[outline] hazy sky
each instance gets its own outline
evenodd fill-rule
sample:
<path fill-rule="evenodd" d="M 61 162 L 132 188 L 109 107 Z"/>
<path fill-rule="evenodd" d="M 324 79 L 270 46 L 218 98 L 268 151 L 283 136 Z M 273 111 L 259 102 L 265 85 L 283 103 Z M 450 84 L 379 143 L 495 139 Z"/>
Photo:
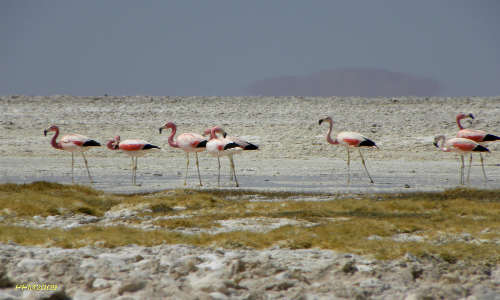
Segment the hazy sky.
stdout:
<path fill-rule="evenodd" d="M 342 68 L 375 68 L 434 78 L 444 85 L 442 96 L 500 96 L 500 0 L 438 0 L 318 1 L 275 0 L 189 1 L 128 1 L 78 0 L 44 1 L 0 0 L 0 95 L 68 95 L 87 96 L 102 95 L 241 96 L 248 95 L 247 88 L 258 80 L 282 76 L 305 77 L 323 70 Z"/>

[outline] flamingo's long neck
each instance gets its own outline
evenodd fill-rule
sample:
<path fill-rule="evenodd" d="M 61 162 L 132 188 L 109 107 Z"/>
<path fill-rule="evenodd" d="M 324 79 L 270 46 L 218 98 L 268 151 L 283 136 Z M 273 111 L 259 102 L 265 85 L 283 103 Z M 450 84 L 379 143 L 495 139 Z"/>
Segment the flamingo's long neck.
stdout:
<path fill-rule="evenodd" d="M 168 143 L 171 147 L 178 148 L 179 148 L 179 147 L 178 143 L 174 141 L 174 137 L 176 133 L 176 127 L 175 124 L 172 128 L 172 130 L 171 134 L 168 139 Z"/>
<path fill-rule="evenodd" d="M 118 142 L 117 144 L 115 140 L 111 140 L 107 142 L 106 146 L 111 150 L 117 150 L 119 149 Z"/>
<path fill-rule="evenodd" d="M 59 129 L 57 129 L 56 128 L 55 133 L 51 141 L 51 143 L 52 147 L 56 149 L 63 150 L 63 148 L 59 143 L 58 144 L 56 140 L 59 134 Z"/>
<path fill-rule="evenodd" d="M 326 138 L 327 142 L 333 145 L 338 145 L 339 143 L 336 139 L 332 139 L 331 136 L 331 134 L 333 126 L 333 122 L 329 121 L 328 120 L 329 124 L 329 131 L 327 133 Z"/>
<path fill-rule="evenodd" d="M 208 140 L 217 139 L 218 139 L 217 134 L 216 136 L 216 131 L 217 133 L 218 129 L 214 127 L 214 128 L 211 129 L 210 139 Z"/>
<path fill-rule="evenodd" d="M 106 145 L 110 150 L 119 150 L 119 144 L 121 139 L 119 135 L 116 135 L 114 139 L 109 141 L 108 142 Z"/>
<path fill-rule="evenodd" d="M 459 128 L 459 130 L 463 130 L 464 128 L 461 124 L 461 119 L 464 118 L 460 115 L 457 115 L 456 120 L 457 124 Z"/>
<path fill-rule="evenodd" d="M 438 146 L 441 141 L 441 143 L 439 147 L 440 150 L 444 152 L 450 152 L 450 150 L 446 148 L 444 148 L 445 143 L 446 141 L 446 137 L 444 136 L 440 136 L 437 141 Z"/>

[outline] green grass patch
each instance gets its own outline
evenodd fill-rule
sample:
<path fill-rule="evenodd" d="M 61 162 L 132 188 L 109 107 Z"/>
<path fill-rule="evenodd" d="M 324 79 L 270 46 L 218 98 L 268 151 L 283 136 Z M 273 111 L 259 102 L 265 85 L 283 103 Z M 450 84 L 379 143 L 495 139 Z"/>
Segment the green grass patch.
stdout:
<path fill-rule="evenodd" d="M 0 185 L 0 215 L 4 217 L 0 224 L 0 242 L 10 241 L 24 245 L 38 245 L 68 247 L 80 247 L 90 245 L 114 247 L 132 244 L 151 246 L 164 243 L 231 248 L 249 247 L 260 249 L 277 246 L 293 249 L 319 248 L 372 256 L 381 259 L 399 258 L 409 251 L 418 256 L 438 255 L 451 263 L 459 259 L 496 261 L 500 256 L 500 191 L 457 188 L 439 193 L 384 194 L 343 196 L 290 193 L 262 193 L 243 191 L 214 190 L 210 191 L 174 190 L 148 194 L 126 195 L 107 194 L 83 186 L 38 182 L 31 184 L 20 185 L 8 184 Z M 150 224 L 162 228 L 148 231 L 122 226 L 100 226 L 90 225 L 69 230 L 24 228 L 10 225 L 18 219 L 28 220 L 36 215 L 41 216 L 75 214 L 102 216 L 109 211 L 119 210 L 124 208 L 136 210 L 137 219 L 128 222 L 135 225 L 149 219 Z M 212 234 L 192 232 L 188 234 L 173 230 L 180 228 L 190 229 L 195 228 L 203 229 L 221 227 L 220 220 L 246 220 L 250 221 L 261 220 L 263 225 L 277 219 L 294 220 L 293 224 L 265 232 L 254 232 L 243 230 Z M 301 201 L 318 196 L 324 201 Z M 403 238 L 417 235 L 421 240 Z M 266 201 L 250 201 L 250 199 L 261 199 Z"/>

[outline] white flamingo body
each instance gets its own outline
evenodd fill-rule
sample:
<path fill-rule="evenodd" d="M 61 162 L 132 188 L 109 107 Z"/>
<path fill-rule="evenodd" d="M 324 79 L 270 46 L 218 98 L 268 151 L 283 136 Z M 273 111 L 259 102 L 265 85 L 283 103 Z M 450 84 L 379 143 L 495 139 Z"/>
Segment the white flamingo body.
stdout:
<path fill-rule="evenodd" d="M 336 139 L 339 145 L 343 146 L 350 150 L 353 150 L 360 147 L 374 147 L 371 145 L 367 146 L 361 145 L 362 143 L 366 141 L 371 141 L 359 133 L 351 132 L 341 132 L 337 134 Z"/>
<path fill-rule="evenodd" d="M 225 138 L 217 138 L 215 139 L 211 139 L 207 144 L 207 152 L 208 152 L 212 155 L 217 157 L 230 156 L 242 153 L 243 150 L 244 149 L 240 147 L 235 143 L 229 139 Z M 229 144 L 230 145 L 234 148 L 227 148 Z M 237 145 L 232 145 L 235 144 Z"/>
<path fill-rule="evenodd" d="M 62 150 L 74 153 L 75 152 L 84 152 L 90 150 L 94 146 L 84 146 L 86 142 L 87 143 L 92 141 L 94 141 L 89 138 L 85 136 L 77 134 L 73 134 L 69 135 L 66 135 L 61 137 L 59 143 L 59 144 L 62 148 Z"/>
<path fill-rule="evenodd" d="M 481 130 L 472 129 L 468 128 L 466 129 L 462 127 L 461 120 L 468 118 L 474 119 L 474 116 L 470 113 L 459 113 L 456 117 L 456 123 L 459 128 L 459 132 L 457 134 L 457 138 L 464 138 L 469 139 L 475 142 L 480 145 L 485 145 L 491 142 L 496 142 L 500 141 L 500 137 L 493 135 Z M 481 161 L 483 173 L 484 174 L 485 182 L 487 182 L 487 179 L 484 167 L 484 162 L 483 158 L 482 153 L 479 153 Z M 467 181 L 469 181 L 469 178 L 472 160 L 472 152 L 470 155 L 469 169 L 468 172 Z"/>
<path fill-rule="evenodd" d="M 51 125 L 43 132 L 46 137 L 48 132 L 55 131 L 55 133 L 51 141 L 51 144 L 53 148 L 70 152 L 72 156 L 71 170 L 71 179 L 74 184 L 74 157 L 73 153 L 77 152 L 81 153 L 85 163 L 88 173 L 89 178 L 91 183 L 93 183 L 88 167 L 87 161 L 83 153 L 84 152 L 89 150 L 93 147 L 98 147 L 101 145 L 99 143 L 85 136 L 77 134 L 73 134 L 62 136 L 58 143 L 56 140 L 59 134 L 59 128 L 55 125 Z"/>
<path fill-rule="evenodd" d="M 460 120 L 467 118 L 475 119 L 473 115 L 469 113 L 459 113 L 456 117 L 457 126 L 459 127 L 459 131 L 457 134 L 457 138 L 464 138 L 472 140 L 477 143 L 481 145 L 485 145 L 491 142 L 496 142 L 500 141 L 500 137 L 493 135 L 481 130 L 472 129 L 468 128 L 466 129 L 462 126 Z"/>
<path fill-rule="evenodd" d="M 177 141 L 179 148 L 186 152 L 187 153 L 197 153 L 205 151 L 207 149 L 204 147 L 196 147 L 200 144 L 199 143 L 205 140 L 206 140 L 203 136 L 195 133 L 183 133 L 178 136 L 176 141 Z"/>
<path fill-rule="evenodd" d="M 172 122 L 166 122 L 163 126 L 159 128 L 160 135 L 163 129 L 172 129 L 171 135 L 169 137 L 168 142 L 171 147 L 178 148 L 182 149 L 186 154 L 187 161 L 186 165 L 186 169 L 184 185 L 186 185 L 188 168 L 189 162 L 189 153 L 195 153 L 196 159 L 196 164 L 198 172 L 199 178 L 199 186 L 202 186 L 201 177 L 199 169 L 198 153 L 206 150 L 206 144 L 208 141 L 202 136 L 198 134 L 194 133 L 183 133 L 178 136 L 176 142 L 173 139 L 176 133 L 177 126 Z"/>
<path fill-rule="evenodd" d="M 120 136 L 118 135 L 112 140 L 108 141 L 107 147 L 112 150 L 120 150 L 132 159 L 132 185 L 136 185 L 137 159 L 142 156 L 148 153 L 162 151 L 159 147 L 155 146 L 144 140 L 136 139 L 128 139 L 120 142 Z"/>
<path fill-rule="evenodd" d="M 225 136 L 225 139 L 227 139 L 235 143 L 245 151 L 258 150 L 260 150 L 259 147 L 251 143 L 245 141 L 239 138 L 234 137 L 230 136 Z M 203 134 L 204 136 L 209 135 L 211 135 L 211 128 L 206 128 L 208 129 L 205 129 Z M 233 155 L 229 155 L 230 163 L 230 164 L 234 165 L 234 162 Z M 231 168 L 230 175 L 230 179 L 232 182 L 233 178 L 233 171 Z M 218 133 L 217 130 L 221 130 L 220 127 L 216 126 L 216 132 L 214 133 Z"/>
<path fill-rule="evenodd" d="M 454 138 L 448 139 L 443 135 L 436 135 L 434 139 L 434 145 L 444 152 L 450 152 L 459 154 L 461 157 L 462 166 L 461 167 L 461 173 L 460 184 L 463 185 L 464 183 L 464 156 L 468 154 L 472 154 L 474 152 L 489 152 L 489 150 L 483 146 L 469 139 L 461 138 Z M 442 141 L 441 146 L 439 146 L 439 141 Z"/>
<path fill-rule="evenodd" d="M 236 187 L 239 187 L 235 172 L 234 162 L 232 158 L 233 155 L 242 153 L 244 147 L 233 141 L 233 139 L 225 138 L 218 138 L 215 133 L 222 133 L 225 137 L 226 133 L 218 126 L 213 127 L 215 128 L 210 129 L 206 129 L 204 133 L 207 133 L 207 130 L 210 130 L 210 138 L 207 144 L 207 152 L 214 156 L 218 158 L 218 188 L 220 185 L 220 157 L 228 156 L 230 160 L 230 166 L 236 182 Z"/>
<path fill-rule="evenodd" d="M 119 143 L 119 147 L 121 151 L 130 157 L 139 157 L 143 156 L 148 153 L 157 152 L 161 151 L 160 147 L 155 146 L 144 140 L 136 139 L 128 139 Z"/>
<path fill-rule="evenodd" d="M 319 126 L 324 122 L 329 122 L 329 130 L 326 136 L 327 142 L 333 145 L 339 145 L 343 146 L 347 149 L 348 157 L 347 163 L 348 169 L 348 185 L 350 182 L 350 150 L 357 149 L 361 157 L 363 165 L 367 173 L 371 183 L 374 183 L 366 167 L 365 161 L 361 153 L 360 148 L 363 147 L 370 147 L 374 148 L 379 149 L 377 145 L 372 141 L 362 135 L 358 133 L 352 132 L 341 132 L 337 134 L 336 139 L 332 139 L 331 136 L 333 125 L 333 119 L 330 117 L 325 117 L 319 120 Z"/>

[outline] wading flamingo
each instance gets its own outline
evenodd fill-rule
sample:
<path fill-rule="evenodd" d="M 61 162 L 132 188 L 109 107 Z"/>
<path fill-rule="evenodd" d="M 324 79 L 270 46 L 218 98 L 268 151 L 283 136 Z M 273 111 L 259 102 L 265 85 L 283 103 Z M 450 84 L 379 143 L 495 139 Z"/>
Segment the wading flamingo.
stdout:
<path fill-rule="evenodd" d="M 120 142 L 120 136 L 118 135 L 113 139 L 108 141 L 107 147 L 112 150 L 120 150 L 127 155 L 132 158 L 132 185 L 137 185 L 136 181 L 137 161 L 138 157 L 144 156 L 146 154 L 152 152 L 163 151 L 157 146 L 153 145 L 146 141 L 138 139 L 128 139 Z M 135 161 L 133 160 L 135 156 Z"/>
<path fill-rule="evenodd" d="M 226 136 L 225 138 L 235 143 L 245 151 L 254 150 L 259 150 L 259 147 L 255 145 L 238 138 L 230 136 Z M 210 135 L 211 135 L 211 128 L 208 128 L 204 130 L 203 136 Z M 230 160 L 230 164 L 234 165 L 233 155 L 228 156 Z M 230 179 L 232 182 L 233 178 L 233 171 L 231 168 L 230 173 Z M 219 132 L 215 131 L 217 132 L 215 133 L 221 133 Z"/>
<path fill-rule="evenodd" d="M 328 116 L 319 120 L 319 126 L 324 122 L 328 122 L 330 126 L 326 136 L 327 142 L 333 145 L 341 145 L 347 148 L 348 158 L 347 162 L 348 170 L 348 185 L 350 182 L 350 150 L 357 148 L 362 160 L 363 165 L 367 173 L 371 183 L 374 183 L 366 167 L 365 162 L 360 150 L 361 147 L 372 147 L 380 150 L 374 142 L 370 140 L 358 133 L 350 132 L 342 132 L 337 134 L 336 139 L 332 139 L 331 135 L 333 124 L 333 119 Z"/>
<path fill-rule="evenodd" d="M 44 135 L 47 136 L 47 133 L 51 131 L 56 131 L 51 141 L 51 144 L 53 148 L 70 152 L 72 157 L 71 166 L 71 179 L 74 184 L 73 174 L 74 164 L 74 159 L 73 152 L 81 152 L 83 158 L 87 169 L 89 178 L 91 183 L 93 183 L 88 167 L 87 161 L 83 153 L 84 152 L 89 150 L 93 147 L 101 146 L 99 143 L 84 136 L 78 134 L 74 134 L 62 136 L 58 143 L 56 140 L 59 134 L 59 128 L 55 125 L 51 125 L 44 131 Z"/>
<path fill-rule="evenodd" d="M 480 130 L 470 129 L 464 129 L 460 121 L 463 119 L 469 118 L 474 119 L 474 116 L 470 113 L 459 113 L 456 117 L 456 121 L 459 128 L 459 132 L 457 134 L 457 138 L 464 138 L 469 139 L 483 146 L 490 142 L 496 142 L 500 141 L 500 137 L 496 136 Z M 484 175 L 485 181 L 487 181 L 484 167 L 484 163 L 482 153 L 479 153 L 480 155 L 483 173 Z M 469 169 L 468 171 L 467 182 L 469 182 L 469 177 L 472 159 L 472 152 L 470 155 Z"/>
<path fill-rule="evenodd" d="M 487 148 L 469 139 L 461 138 L 452 138 L 447 140 L 444 135 L 439 134 L 435 136 L 433 144 L 437 147 L 444 152 L 451 152 L 459 154 L 461 157 L 461 173 L 460 184 L 464 186 L 464 156 L 469 153 L 476 152 L 490 152 Z M 439 146 L 439 142 L 442 140 L 441 146 Z"/>
<path fill-rule="evenodd" d="M 197 153 L 206 150 L 206 145 L 208 141 L 202 136 L 198 134 L 192 133 L 183 133 L 178 136 L 176 141 L 174 142 L 173 138 L 175 137 L 177 126 L 172 122 L 168 122 L 159 128 L 160 135 L 163 129 L 172 129 L 171 135 L 169 136 L 168 143 L 171 147 L 179 148 L 186 152 L 187 161 L 186 168 L 185 180 L 184 185 L 186 185 L 188 168 L 189 162 L 189 153 L 195 153 L 196 157 L 196 164 L 198 172 L 199 178 L 199 186 L 202 186 L 201 177 L 199 169 L 199 164 L 198 157 Z"/>
<path fill-rule="evenodd" d="M 236 187 L 240 187 L 239 186 L 235 172 L 234 163 L 232 159 L 231 160 L 232 155 L 241 153 L 244 150 L 241 146 L 229 139 L 225 138 L 218 138 L 215 133 L 221 134 L 225 137 L 226 135 L 225 131 L 218 126 L 214 126 L 210 131 L 210 138 L 207 144 L 207 152 L 217 157 L 218 161 L 218 187 L 220 187 L 220 157 L 225 156 L 229 156 L 230 160 L 230 166 L 234 175 L 234 178 L 236 183 Z"/>

